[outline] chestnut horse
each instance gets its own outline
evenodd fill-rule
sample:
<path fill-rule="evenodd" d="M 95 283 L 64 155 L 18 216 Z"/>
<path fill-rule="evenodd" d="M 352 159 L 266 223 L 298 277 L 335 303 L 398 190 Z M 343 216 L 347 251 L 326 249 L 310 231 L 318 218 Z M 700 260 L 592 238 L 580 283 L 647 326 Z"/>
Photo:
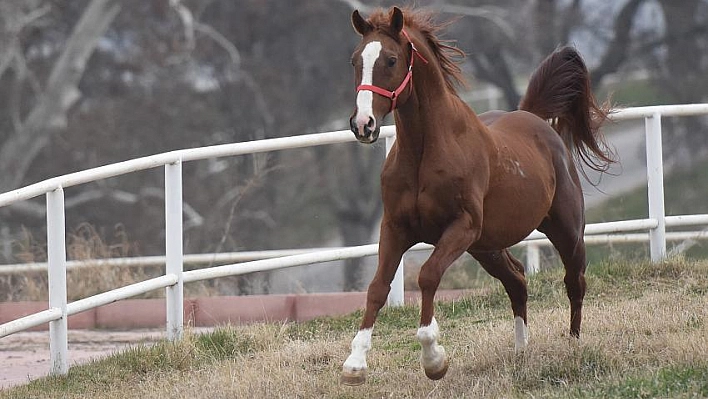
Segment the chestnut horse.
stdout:
<path fill-rule="evenodd" d="M 513 112 L 493 111 L 478 116 L 457 96 L 454 85 L 462 82 L 461 71 L 452 57 L 463 52 L 438 40 L 439 26 L 435 25 L 430 14 L 417 10 L 402 11 L 394 6 L 389 12 L 375 11 L 367 21 L 356 10 L 352 16 L 353 27 L 363 38 L 352 56 L 357 86 L 356 108 L 350 120 L 351 129 L 360 143 L 372 143 L 377 140 L 381 122 L 388 113 L 394 112 L 397 139 L 383 167 L 381 182 L 384 210 L 380 233 L 378 268 L 368 289 L 365 312 L 358 332 L 352 342 L 352 352 L 343 365 L 342 382 L 351 385 L 363 384 L 366 374 L 366 355 L 371 346 L 372 329 L 379 310 L 384 305 L 395 273 L 404 252 L 418 242 L 433 244 L 435 248 L 420 270 L 418 281 L 422 297 L 420 321 L 417 337 L 422 347 L 421 364 L 430 379 L 442 378 L 449 367 L 444 347 L 438 344 L 439 328 L 434 316 L 434 297 L 442 276 L 451 263 L 467 250 L 488 273 L 501 281 L 510 299 L 515 323 L 515 350 L 522 350 L 527 344 L 527 285 L 522 264 L 507 249 L 537 229 L 546 234 L 561 256 L 565 270 L 564 282 L 570 302 L 570 334 L 579 338 L 582 306 L 585 290 L 584 202 L 574 157 L 597 170 L 604 170 L 613 160 L 597 128 L 607 117 L 607 109 L 597 104 L 590 90 L 588 72 L 580 55 L 572 47 L 561 48 L 549 56 L 534 73 L 518 110 Z"/>

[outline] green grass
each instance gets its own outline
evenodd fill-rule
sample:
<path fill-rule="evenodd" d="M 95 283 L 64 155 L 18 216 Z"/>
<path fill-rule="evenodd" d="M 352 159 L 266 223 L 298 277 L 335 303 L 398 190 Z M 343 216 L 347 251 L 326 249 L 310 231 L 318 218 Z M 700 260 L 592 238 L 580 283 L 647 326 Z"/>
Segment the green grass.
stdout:
<path fill-rule="evenodd" d="M 690 169 L 680 169 L 665 177 L 664 182 L 665 211 L 667 215 L 698 214 L 708 213 L 708 172 L 708 160 L 693 164 Z M 608 200 L 586 211 L 586 222 L 590 223 L 647 218 L 648 212 L 647 187 L 643 186 L 622 195 Z M 609 246 L 605 245 L 588 247 L 588 260 L 591 265 L 609 257 L 617 259 L 646 259 L 649 255 L 648 244 L 613 244 Z M 708 257 L 708 244 L 704 239 L 686 251 L 683 255 L 690 258 L 700 259 Z M 702 225 L 685 228 L 689 230 L 702 229 Z M 669 251 L 675 243 L 669 242 L 667 246 Z"/>
<path fill-rule="evenodd" d="M 650 80 L 630 80 L 622 81 L 609 87 L 604 87 L 599 90 L 597 94 L 597 98 L 602 99 L 607 98 L 609 95 L 613 103 L 628 107 L 669 104 L 674 103 L 675 99 L 655 86 Z"/>
<path fill-rule="evenodd" d="M 708 397 L 708 362 L 691 367 L 683 367 L 671 366 L 659 369 L 643 375 L 630 376 L 619 382 L 601 384 L 588 390 L 576 390 L 575 396 L 581 398 L 671 398 Z"/>
<path fill-rule="evenodd" d="M 664 178 L 665 211 L 667 215 L 708 213 L 708 172 L 708 160 L 694 164 L 690 169 L 681 169 Z M 587 223 L 643 218 L 648 217 L 647 186 L 642 186 L 623 195 L 611 199 L 593 208 L 586 211 Z"/>
<path fill-rule="evenodd" d="M 355 388 L 339 385 L 338 375 L 362 312 L 335 318 L 321 318 L 302 323 L 279 323 L 221 327 L 205 335 L 188 332 L 180 343 L 162 341 L 150 347 L 140 346 L 89 364 L 71 367 L 68 376 L 37 379 L 29 384 L 0 392 L 0 398 L 112 398 L 119 394 L 122 399 L 170 397 L 187 398 L 252 397 L 498 397 L 603 398 L 708 397 L 708 363 L 703 356 L 708 349 L 708 311 L 704 305 L 708 291 L 708 261 L 674 259 L 656 265 L 648 262 L 601 262 L 589 269 L 583 335 L 580 342 L 567 336 L 568 306 L 560 270 L 547 271 L 530 278 L 529 320 L 532 333 L 529 348 L 522 354 L 514 354 L 510 303 L 499 283 L 492 284 L 461 300 L 436 303 L 436 316 L 441 324 L 442 341 L 451 357 L 450 373 L 440 382 L 428 381 L 418 367 L 419 345 L 415 337 L 419 308 L 414 306 L 383 309 L 374 330 L 374 347 L 369 356 L 370 371 L 366 385 Z"/>

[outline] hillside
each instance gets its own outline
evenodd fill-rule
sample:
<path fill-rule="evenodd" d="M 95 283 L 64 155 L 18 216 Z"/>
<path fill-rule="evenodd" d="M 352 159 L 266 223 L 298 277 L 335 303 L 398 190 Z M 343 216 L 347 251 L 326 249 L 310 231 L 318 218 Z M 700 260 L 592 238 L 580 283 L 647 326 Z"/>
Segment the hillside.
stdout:
<path fill-rule="evenodd" d="M 665 211 L 667 215 L 701 214 L 708 213 L 708 204 L 705 200 L 708 196 L 708 176 L 705 172 L 708 167 L 708 160 L 695 162 L 690 168 L 677 168 L 666 175 L 664 181 Z M 647 187 L 643 185 L 598 204 L 586 210 L 586 223 L 593 223 L 620 220 L 638 219 L 648 217 L 647 192 Z M 590 263 L 605 259 L 609 256 L 634 259 L 648 256 L 648 244 L 615 244 L 611 246 L 602 245 L 589 247 L 588 258 Z M 691 258 L 702 259 L 708 255 L 707 240 L 700 240 L 691 245 L 685 246 L 684 256 Z M 682 229 L 691 231 L 702 230 L 706 226 L 693 226 Z M 681 242 L 667 242 L 667 247 L 670 251 Z"/>
<path fill-rule="evenodd" d="M 299 324 L 261 324 L 243 327 L 226 326 L 206 335 L 189 334 L 181 344 L 162 342 L 152 347 L 138 347 L 88 365 L 73 367 L 67 377 L 47 378 L 0 393 L 0 398 L 85 398 L 125 398 L 320 397 L 337 398 L 370 397 L 565 397 L 591 398 L 708 397 L 708 363 L 704 355 L 708 350 L 708 310 L 705 306 L 708 289 L 708 261 L 689 261 L 677 259 L 662 264 L 608 263 L 595 266 L 588 272 L 588 293 L 581 341 L 567 337 L 568 306 L 559 271 L 545 272 L 531 278 L 529 312 L 531 335 L 530 346 L 521 356 L 513 353 L 513 324 L 507 299 L 498 283 L 482 289 L 479 294 L 457 302 L 438 304 L 437 315 L 442 331 L 442 341 L 451 357 L 450 373 L 440 382 L 427 381 L 418 365 L 419 346 L 415 339 L 418 308 L 414 306 L 383 310 L 375 329 L 374 346 L 369 356 L 370 376 L 365 386 L 353 388 L 338 384 L 340 366 L 345 358 L 360 315 L 320 320 Z"/>

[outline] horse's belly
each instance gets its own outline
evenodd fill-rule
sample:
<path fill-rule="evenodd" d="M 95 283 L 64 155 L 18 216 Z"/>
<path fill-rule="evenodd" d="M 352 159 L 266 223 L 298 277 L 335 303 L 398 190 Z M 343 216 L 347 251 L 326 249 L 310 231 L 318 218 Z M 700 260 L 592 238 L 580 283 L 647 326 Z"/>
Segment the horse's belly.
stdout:
<path fill-rule="evenodd" d="M 499 229 L 492 227 L 484 227 L 479 239 L 471 247 L 472 249 L 479 250 L 498 250 L 510 247 L 521 241 L 529 235 L 535 228 L 505 228 Z"/>
<path fill-rule="evenodd" d="M 523 189 L 523 185 L 517 186 L 516 190 L 506 190 L 502 193 L 496 194 L 492 192 L 485 200 L 483 213 L 484 217 L 482 232 L 477 245 L 487 247 L 478 249 L 499 249 L 508 247 L 517 243 L 522 240 L 535 229 L 539 226 L 543 219 L 547 216 L 553 200 L 554 187 L 552 180 L 541 184 L 533 184 L 537 189 Z"/>

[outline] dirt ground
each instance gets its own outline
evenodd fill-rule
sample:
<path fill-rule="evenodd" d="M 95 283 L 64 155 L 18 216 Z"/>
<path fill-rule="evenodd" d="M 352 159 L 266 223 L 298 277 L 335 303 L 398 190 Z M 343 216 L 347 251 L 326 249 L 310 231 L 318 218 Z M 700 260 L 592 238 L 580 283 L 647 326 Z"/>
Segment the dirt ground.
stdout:
<path fill-rule="evenodd" d="M 0 339 L 0 389 L 22 384 L 34 379 L 48 375 L 50 368 L 49 335 L 48 330 L 39 332 L 26 332 L 14 334 Z M 103 357 L 130 346 L 152 343 L 164 337 L 166 332 L 162 330 L 107 331 L 93 330 L 70 330 L 68 335 L 69 361 L 70 366 L 87 362 L 92 359 Z"/>

